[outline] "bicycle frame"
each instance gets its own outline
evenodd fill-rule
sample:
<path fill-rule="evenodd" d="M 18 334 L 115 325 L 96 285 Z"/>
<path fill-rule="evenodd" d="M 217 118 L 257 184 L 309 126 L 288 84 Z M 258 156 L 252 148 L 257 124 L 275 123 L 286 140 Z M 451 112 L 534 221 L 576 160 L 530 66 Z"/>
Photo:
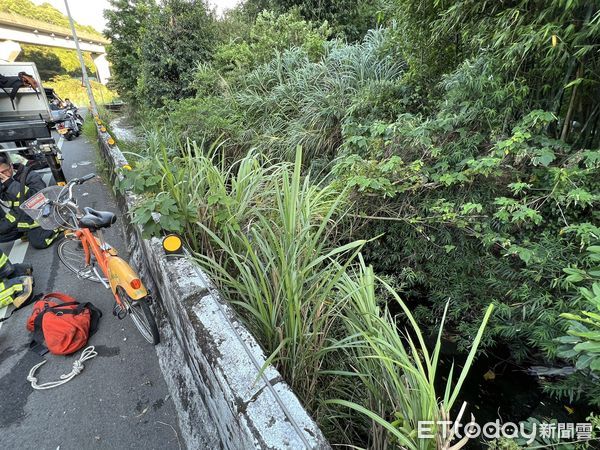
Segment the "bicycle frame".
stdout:
<path fill-rule="evenodd" d="M 127 262 L 118 256 L 117 251 L 104 241 L 102 228 L 108 227 L 115 222 L 115 215 L 107 212 L 95 211 L 91 208 L 85 208 L 81 211 L 73 194 L 73 188 L 94 178 L 95 174 L 91 173 L 80 178 L 74 178 L 61 188 L 48 187 L 33 196 L 20 206 L 24 211 L 44 228 L 54 230 L 60 228 L 65 228 L 65 239 L 57 245 L 57 256 L 68 269 L 79 277 L 101 283 L 112 291 L 116 303 L 113 308 L 113 314 L 119 319 L 129 316 L 144 339 L 155 346 L 160 342 L 160 335 L 154 314 L 150 306 L 152 299 L 138 275 Z"/>
<path fill-rule="evenodd" d="M 98 238 L 87 228 L 83 228 L 71 231 L 81 242 L 83 247 L 86 265 L 90 265 L 92 255 L 94 256 L 101 270 L 108 280 L 112 292 L 118 304 L 122 306 L 122 303 L 117 292 L 117 287 L 123 288 L 130 298 L 134 300 L 138 300 L 146 297 L 148 293 L 138 276 L 133 270 L 128 263 L 121 258 L 117 256 L 116 250 L 103 248 L 104 243 Z"/>

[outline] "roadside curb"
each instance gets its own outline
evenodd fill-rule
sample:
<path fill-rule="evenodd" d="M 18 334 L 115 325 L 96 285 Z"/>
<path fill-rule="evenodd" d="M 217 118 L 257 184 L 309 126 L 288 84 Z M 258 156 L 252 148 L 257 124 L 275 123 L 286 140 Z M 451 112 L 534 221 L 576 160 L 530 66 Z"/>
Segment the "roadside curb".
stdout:
<path fill-rule="evenodd" d="M 332 449 L 321 431 L 276 369 L 268 365 L 261 378 L 259 368 L 267 361 L 264 353 L 252 335 L 238 319 L 234 310 L 221 296 L 208 276 L 185 257 L 166 256 L 159 239 L 143 239 L 141 228 L 127 220 L 125 227 L 133 263 L 157 300 L 154 305 L 160 323 L 162 343 L 156 349 L 172 397 L 176 404 L 182 433 L 188 448 L 259 449 Z M 122 178 L 122 170 L 129 165 L 124 156 L 107 132 L 103 132 L 97 123 L 99 146 L 109 166 L 111 181 Z M 135 201 L 134 194 L 115 192 L 123 217 L 129 217 Z"/>

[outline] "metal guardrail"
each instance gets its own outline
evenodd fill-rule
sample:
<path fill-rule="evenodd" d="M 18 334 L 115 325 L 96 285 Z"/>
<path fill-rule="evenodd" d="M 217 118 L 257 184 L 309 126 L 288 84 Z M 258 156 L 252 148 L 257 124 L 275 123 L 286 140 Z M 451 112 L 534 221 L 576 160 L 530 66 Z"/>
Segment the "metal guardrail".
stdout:
<path fill-rule="evenodd" d="M 0 12 L 0 24 L 18 27 L 33 31 L 38 30 L 38 31 L 72 38 L 72 33 L 69 28 L 47 23 L 36 19 L 31 19 L 15 14 L 4 12 Z M 96 44 L 105 45 L 110 43 L 110 41 L 102 36 L 77 29 L 77 34 L 80 40 L 92 42 Z"/>

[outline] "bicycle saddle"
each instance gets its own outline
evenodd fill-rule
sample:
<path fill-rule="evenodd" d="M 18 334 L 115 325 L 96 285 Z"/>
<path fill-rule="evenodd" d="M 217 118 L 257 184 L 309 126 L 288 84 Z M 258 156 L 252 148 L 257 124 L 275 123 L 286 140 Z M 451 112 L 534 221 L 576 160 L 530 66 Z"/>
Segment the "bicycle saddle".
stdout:
<path fill-rule="evenodd" d="M 105 211 L 97 211 L 89 207 L 84 208 L 85 215 L 79 219 L 79 225 L 83 228 L 96 229 L 109 227 L 116 222 L 116 216 L 114 213 Z"/>

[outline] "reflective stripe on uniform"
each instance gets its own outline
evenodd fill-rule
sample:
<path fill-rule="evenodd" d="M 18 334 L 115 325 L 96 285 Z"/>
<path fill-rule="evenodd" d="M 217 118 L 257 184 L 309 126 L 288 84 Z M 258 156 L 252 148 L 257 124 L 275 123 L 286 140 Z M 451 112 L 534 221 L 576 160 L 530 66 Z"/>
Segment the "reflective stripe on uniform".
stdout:
<path fill-rule="evenodd" d="M 23 284 L 19 283 L 13 285 L 6 288 L 4 283 L 0 283 L 0 307 L 4 307 L 9 305 L 13 303 L 14 299 L 13 299 L 12 295 L 19 292 L 22 292 L 24 288 Z"/>
<path fill-rule="evenodd" d="M 20 229 L 34 229 L 39 227 L 39 223 L 38 225 L 37 222 L 30 223 L 24 222 L 20 222 L 17 224 L 17 228 Z"/>
<path fill-rule="evenodd" d="M 8 256 L 4 253 L 2 253 L 0 257 L 0 269 L 4 267 L 8 261 Z"/>
<path fill-rule="evenodd" d="M 58 231 L 54 231 L 50 236 L 44 239 L 44 243 L 46 247 L 48 247 L 60 236 L 60 232 Z"/>
<path fill-rule="evenodd" d="M 14 200 L 10 201 L 10 206 L 11 208 L 15 208 L 20 206 L 20 191 L 16 196 L 16 200 Z"/>
<path fill-rule="evenodd" d="M 9 212 L 5 214 L 5 218 L 10 222 L 12 223 L 16 221 L 16 218 Z"/>
<path fill-rule="evenodd" d="M 16 208 L 20 206 L 21 204 L 20 200 L 21 198 L 21 194 L 19 191 L 16 196 L 16 200 L 13 200 L 9 202 L 9 206 L 12 208 Z M 25 195 L 27 193 L 29 189 L 26 185 L 24 191 Z"/>

